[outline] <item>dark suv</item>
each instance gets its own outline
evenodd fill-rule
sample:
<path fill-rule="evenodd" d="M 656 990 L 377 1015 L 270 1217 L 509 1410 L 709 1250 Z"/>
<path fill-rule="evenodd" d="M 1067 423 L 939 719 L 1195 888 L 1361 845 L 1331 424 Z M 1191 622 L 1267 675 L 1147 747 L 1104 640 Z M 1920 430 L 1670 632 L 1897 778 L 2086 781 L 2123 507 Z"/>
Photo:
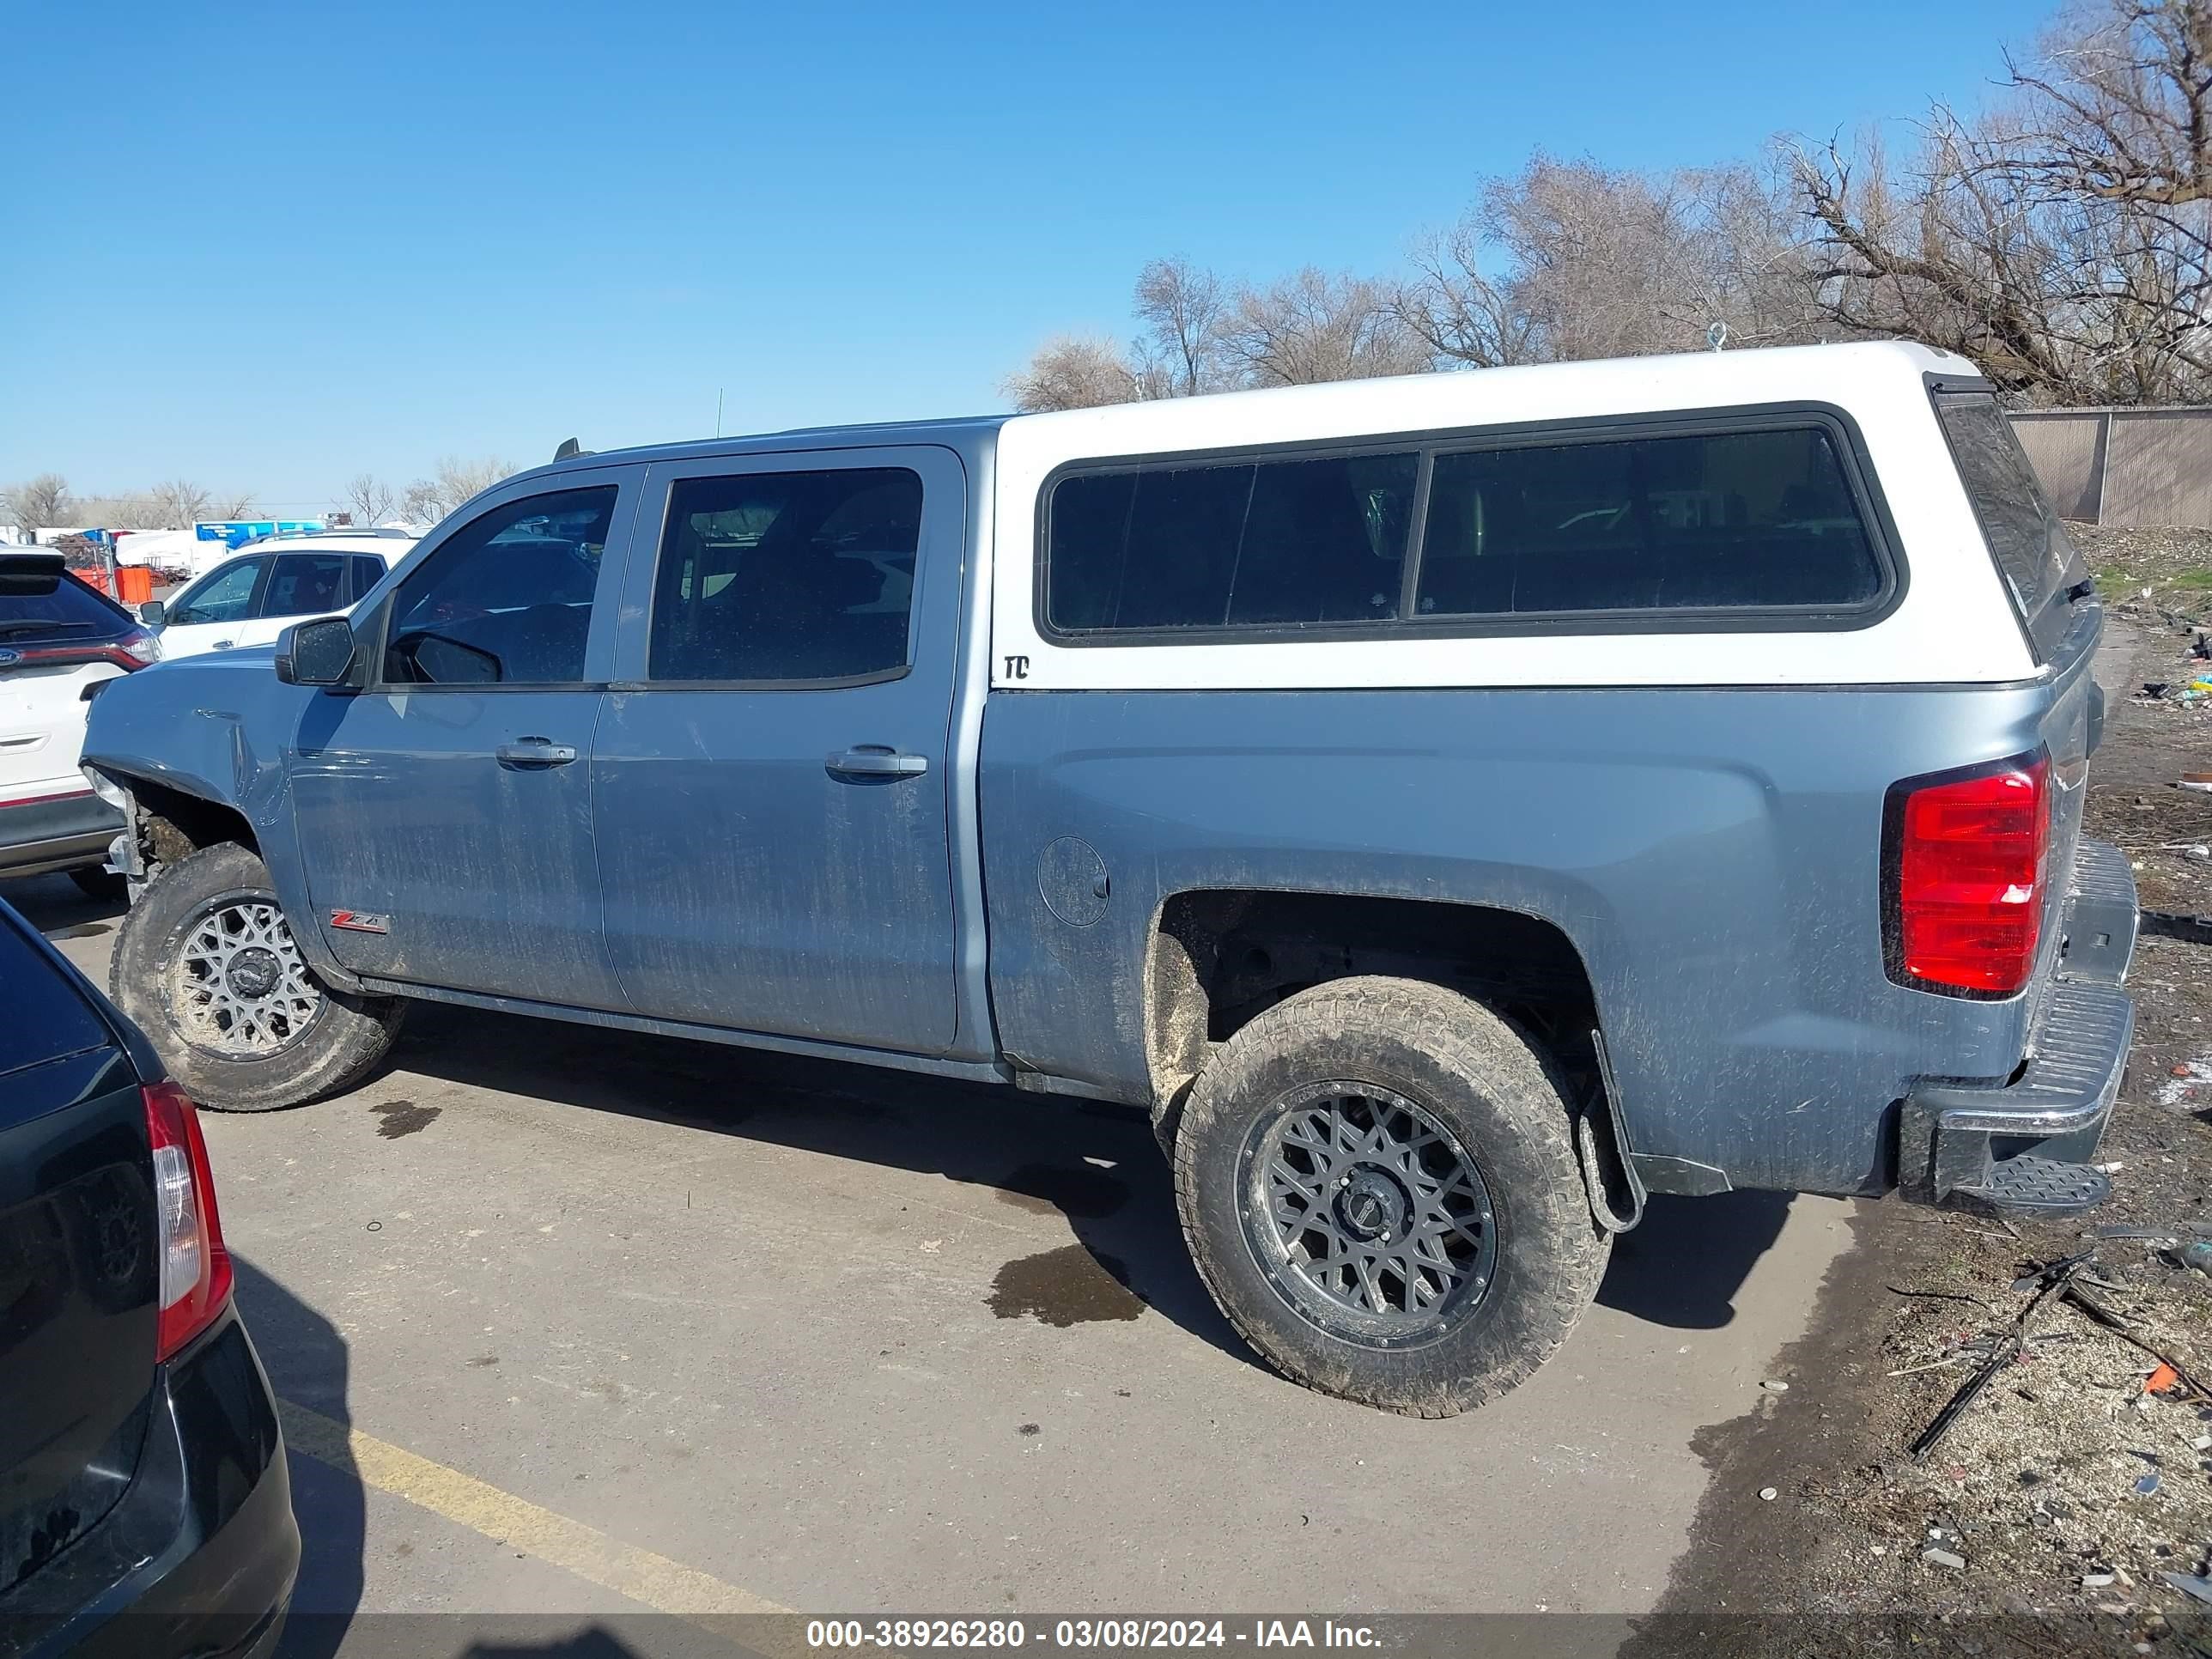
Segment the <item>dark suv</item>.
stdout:
<path fill-rule="evenodd" d="M 301 1554 L 274 1400 L 232 1299 L 233 1279 L 195 1105 L 165 1075 L 144 1039 L 4 902 L 0 905 L 0 1652 L 43 1659 L 63 1653 L 206 1658 L 266 1655 L 276 1644 Z"/>

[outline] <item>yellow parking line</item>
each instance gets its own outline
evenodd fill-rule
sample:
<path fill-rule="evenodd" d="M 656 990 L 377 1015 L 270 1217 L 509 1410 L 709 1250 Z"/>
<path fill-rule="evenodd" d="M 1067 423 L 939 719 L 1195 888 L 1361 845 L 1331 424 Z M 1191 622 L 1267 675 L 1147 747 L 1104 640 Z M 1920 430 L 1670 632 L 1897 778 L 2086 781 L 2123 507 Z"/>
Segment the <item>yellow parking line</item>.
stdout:
<path fill-rule="evenodd" d="M 493 1540 L 527 1553 L 658 1611 L 691 1618 L 722 1614 L 787 1614 L 792 1610 L 655 1553 L 622 1543 L 602 1532 L 289 1401 L 279 1400 L 278 1413 L 288 1446 L 379 1490 L 393 1494 Z"/>

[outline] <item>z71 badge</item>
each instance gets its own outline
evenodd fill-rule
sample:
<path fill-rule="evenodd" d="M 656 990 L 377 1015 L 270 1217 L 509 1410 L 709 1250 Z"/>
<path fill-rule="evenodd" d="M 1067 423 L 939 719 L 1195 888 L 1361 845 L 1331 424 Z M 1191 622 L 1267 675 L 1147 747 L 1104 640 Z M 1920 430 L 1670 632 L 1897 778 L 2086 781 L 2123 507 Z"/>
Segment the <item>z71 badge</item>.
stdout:
<path fill-rule="evenodd" d="M 329 925 L 335 928 L 380 935 L 389 933 L 389 918 L 386 915 L 337 909 L 330 913 Z"/>

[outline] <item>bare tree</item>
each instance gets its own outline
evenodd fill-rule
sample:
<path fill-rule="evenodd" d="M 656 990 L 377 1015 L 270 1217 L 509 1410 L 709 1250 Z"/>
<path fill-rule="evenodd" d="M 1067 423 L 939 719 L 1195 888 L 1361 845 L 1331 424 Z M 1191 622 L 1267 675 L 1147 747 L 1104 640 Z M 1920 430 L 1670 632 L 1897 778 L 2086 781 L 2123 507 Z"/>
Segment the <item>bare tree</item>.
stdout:
<path fill-rule="evenodd" d="M 388 517 L 398 497 L 392 487 L 374 474 L 364 472 L 355 476 L 346 485 L 332 511 L 349 513 L 354 525 L 374 526 Z"/>
<path fill-rule="evenodd" d="M 1229 294 L 1218 276 L 1181 258 L 1152 260 L 1140 270 L 1135 287 L 1133 313 L 1145 328 L 1137 345 L 1138 373 L 1147 397 L 1196 395 L 1224 389 L 1236 384 L 1237 367 L 1225 346 L 1232 309 Z"/>
<path fill-rule="evenodd" d="M 82 523 L 94 526 L 141 530 L 164 528 L 167 526 L 167 514 L 152 492 L 141 490 L 88 496 L 76 503 L 74 510 Z"/>
<path fill-rule="evenodd" d="M 255 510 L 255 498 L 250 492 L 234 492 L 215 498 L 212 517 L 219 520 L 240 520 L 252 516 Z"/>
<path fill-rule="evenodd" d="M 1920 150 L 1905 169 L 1893 172 L 1878 148 L 1799 147 L 1793 159 L 1798 190 L 1819 230 L 1820 300 L 1831 319 L 1852 332 L 1911 334 L 1975 357 L 1995 380 L 2026 396 L 2069 402 L 2197 400 L 2212 392 L 2212 0 L 2093 0 L 2064 11 L 2027 65 L 2008 60 L 2013 102 L 1970 121 L 1939 106 L 1929 114 Z"/>
<path fill-rule="evenodd" d="M 1434 366 L 1431 347 L 1401 317 L 1387 285 L 1347 275 L 1330 276 L 1310 266 L 1270 288 L 1238 289 L 1224 332 L 1224 352 L 1239 366 L 1243 380 L 1252 386 L 1282 386 L 1421 372 Z"/>
<path fill-rule="evenodd" d="M 1696 349 L 1718 322 L 1739 344 L 1785 343 L 1817 337 L 1820 319 L 1808 294 L 1806 237 L 1787 189 L 1747 165 L 1649 174 L 1537 155 L 1517 178 L 1492 181 L 1458 224 L 1416 245 L 1414 276 L 1398 289 L 1397 309 L 1411 328 L 1442 356 L 1481 367 Z M 1498 275 L 1486 270 L 1486 250 L 1495 250 Z"/>
<path fill-rule="evenodd" d="M 198 485 L 179 478 L 155 485 L 149 494 L 167 527 L 186 527 L 205 516 L 210 498 L 210 492 Z"/>
<path fill-rule="evenodd" d="M 75 508 L 66 482 L 61 475 L 47 471 L 7 489 L 0 495 L 15 523 L 27 532 L 67 523 Z"/>
<path fill-rule="evenodd" d="M 426 526 L 441 520 L 472 497 L 513 474 L 516 469 L 501 459 L 486 457 L 471 462 L 450 455 L 441 459 L 433 476 L 410 483 L 402 496 L 402 513 L 411 522 Z"/>
<path fill-rule="evenodd" d="M 1143 392 L 1137 374 L 1113 342 L 1100 337 L 1065 336 L 1049 340 L 1034 354 L 1026 368 L 1007 377 L 1000 388 L 1024 413 L 1075 409 L 1134 401 Z"/>

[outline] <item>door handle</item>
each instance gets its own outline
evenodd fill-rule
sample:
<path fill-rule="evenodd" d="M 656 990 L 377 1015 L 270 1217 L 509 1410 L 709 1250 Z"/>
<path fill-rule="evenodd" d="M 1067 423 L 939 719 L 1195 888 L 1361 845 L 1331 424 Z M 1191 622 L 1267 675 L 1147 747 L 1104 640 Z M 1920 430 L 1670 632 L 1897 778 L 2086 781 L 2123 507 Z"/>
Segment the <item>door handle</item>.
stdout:
<path fill-rule="evenodd" d="M 526 737 L 498 745 L 495 751 L 496 758 L 503 764 L 520 767 L 548 768 L 571 763 L 577 758 L 577 750 L 573 745 L 559 744 L 540 737 Z"/>
<path fill-rule="evenodd" d="M 926 756 L 898 752 L 883 745 L 862 745 L 830 754 L 827 758 L 826 766 L 832 774 L 869 778 L 896 778 L 917 776 L 926 773 L 929 763 Z"/>

